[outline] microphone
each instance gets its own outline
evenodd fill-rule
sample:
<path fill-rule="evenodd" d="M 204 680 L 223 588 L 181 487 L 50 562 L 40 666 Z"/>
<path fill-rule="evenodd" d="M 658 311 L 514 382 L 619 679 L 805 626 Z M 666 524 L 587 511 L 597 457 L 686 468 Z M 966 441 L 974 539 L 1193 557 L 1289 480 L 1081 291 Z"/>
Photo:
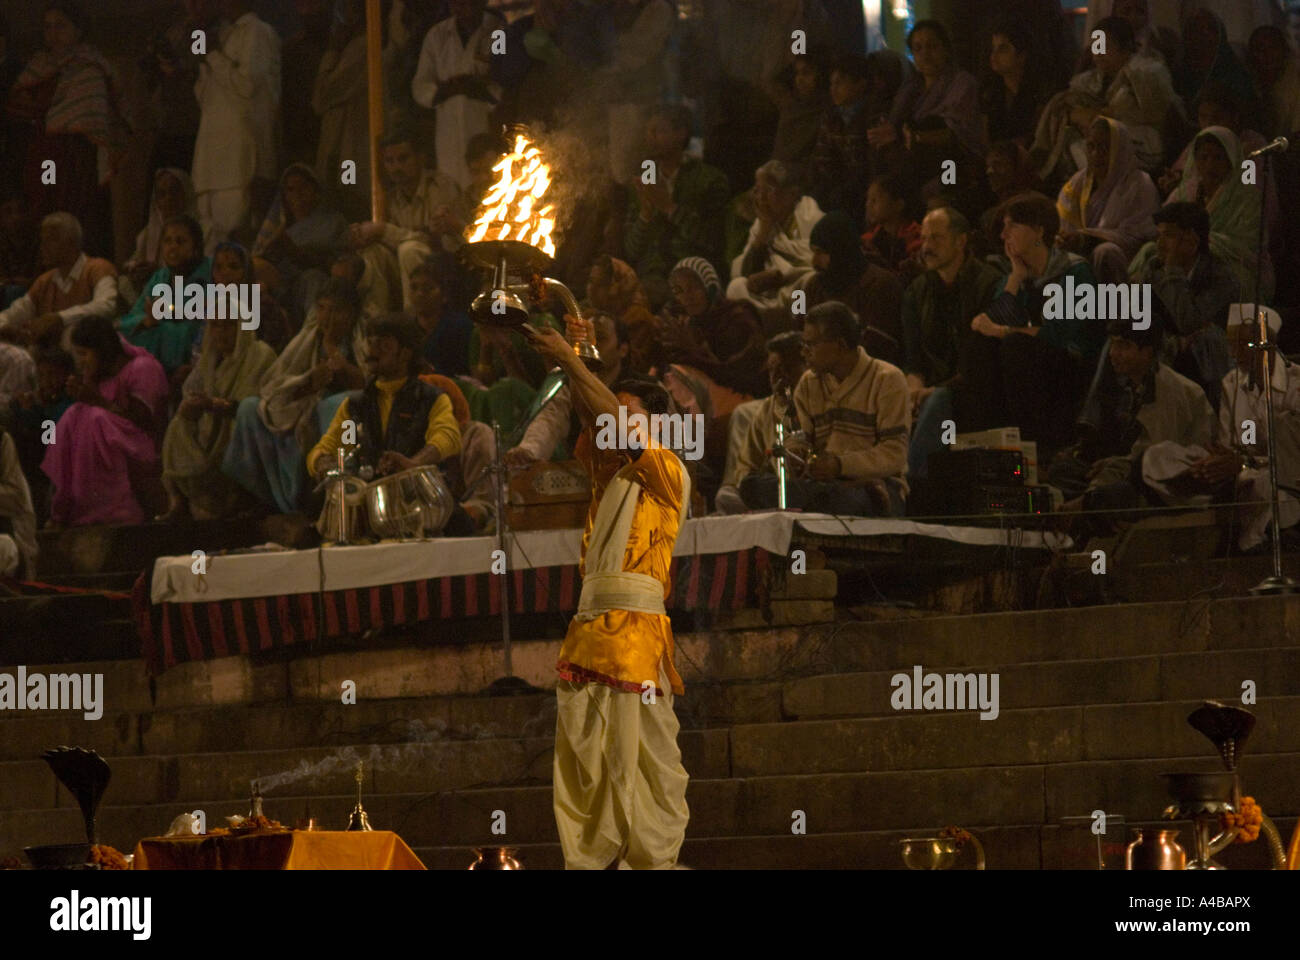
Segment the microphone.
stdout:
<path fill-rule="evenodd" d="M 1247 154 L 1248 159 L 1274 152 L 1286 152 L 1289 148 L 1289 140 L 1285 137 L 1278 137 L 1261 148 Z"/>

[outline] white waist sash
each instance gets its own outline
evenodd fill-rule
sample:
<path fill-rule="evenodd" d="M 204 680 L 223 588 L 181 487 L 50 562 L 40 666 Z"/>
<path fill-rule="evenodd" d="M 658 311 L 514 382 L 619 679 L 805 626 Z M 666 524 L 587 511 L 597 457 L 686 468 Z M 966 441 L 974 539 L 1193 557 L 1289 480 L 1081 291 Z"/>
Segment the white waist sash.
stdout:
<path fill-rule="evenodd" d="M 625 572 L 587 573 L 583 581 L 576 617 L 580 621 L 592 620 L 611 610 L 624 610 L 666 615 L 663 597 L 664 585 L 657 579 L 648 575 Z"/>

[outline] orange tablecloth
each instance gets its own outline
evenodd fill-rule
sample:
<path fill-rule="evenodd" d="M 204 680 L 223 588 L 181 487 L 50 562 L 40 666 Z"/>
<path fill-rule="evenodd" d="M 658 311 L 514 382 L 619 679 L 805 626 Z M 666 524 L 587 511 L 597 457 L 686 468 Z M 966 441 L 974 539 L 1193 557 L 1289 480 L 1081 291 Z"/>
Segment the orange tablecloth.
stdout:
<path fill-rule="evenodd" d="M 134 850 L 133 869 L 226 870 L 254 869 L 297 870 L 346 869 L 351 870 L 425 870 L 425 866 L 399 836 L 391 831 L 354 832 L 336 831 L 284 831 L 238 836 L 229 835 L 162 837 L 141 839 Z"/>

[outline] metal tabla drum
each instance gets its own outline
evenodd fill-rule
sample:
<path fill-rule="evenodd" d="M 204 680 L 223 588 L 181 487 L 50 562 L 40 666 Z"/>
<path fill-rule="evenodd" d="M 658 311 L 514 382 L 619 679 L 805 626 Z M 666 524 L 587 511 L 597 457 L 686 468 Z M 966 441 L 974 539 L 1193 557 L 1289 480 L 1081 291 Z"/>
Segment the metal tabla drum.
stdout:
<path fill-rule="evenodd" d="M 366 482 L 359 477 L 347 476 L 341 484 L 336 480 L 328 485 L 325 506 L 316 524 L 323 540 L 336 543 L 344 541 L 355 543 L 366 538 Z M 346 529 L 340 533 L 340 496 L 344 496 L 344 510 L 346 518 Z M 341 492 L 346 486 L 346 496 Z"/>
<path fill-rule="evenodd" d="M 433 465 L 408 469 L 373 481 L 366 488 L 365 497 L 371 533 L 382 538 L 412 539 L 439 535 L 450 519 L 456 503 L 438 468 Z"/>

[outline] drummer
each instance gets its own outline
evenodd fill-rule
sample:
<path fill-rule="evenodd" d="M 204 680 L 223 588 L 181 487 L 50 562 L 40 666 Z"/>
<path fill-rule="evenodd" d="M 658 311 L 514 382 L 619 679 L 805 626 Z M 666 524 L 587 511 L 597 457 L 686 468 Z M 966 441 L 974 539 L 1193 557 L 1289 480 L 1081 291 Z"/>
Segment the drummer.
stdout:
<path fill-rule="evenodd" d="M 338 409 L 326 433 L 307 455 L 307 469 L 319 481 L 337 462 L 337 452 L 341 447 L 350 453 L 359 448 L 357 468 L 368 466 L 380 477 L 419 467 L 437 465 L 461 453 L 461 436 L 449 396 L 416 376 L 424 334 L 414 319 L 402 314 L 387 314 L 369 321 L 366 328 L 366 385 L 360 393 L 351 394 Z M 445 532 L 452 536 L 470 535 L 476 530 L 471 518 L 457 505 Z M 356 443 L 343 443 L 345 434 Z"/>

